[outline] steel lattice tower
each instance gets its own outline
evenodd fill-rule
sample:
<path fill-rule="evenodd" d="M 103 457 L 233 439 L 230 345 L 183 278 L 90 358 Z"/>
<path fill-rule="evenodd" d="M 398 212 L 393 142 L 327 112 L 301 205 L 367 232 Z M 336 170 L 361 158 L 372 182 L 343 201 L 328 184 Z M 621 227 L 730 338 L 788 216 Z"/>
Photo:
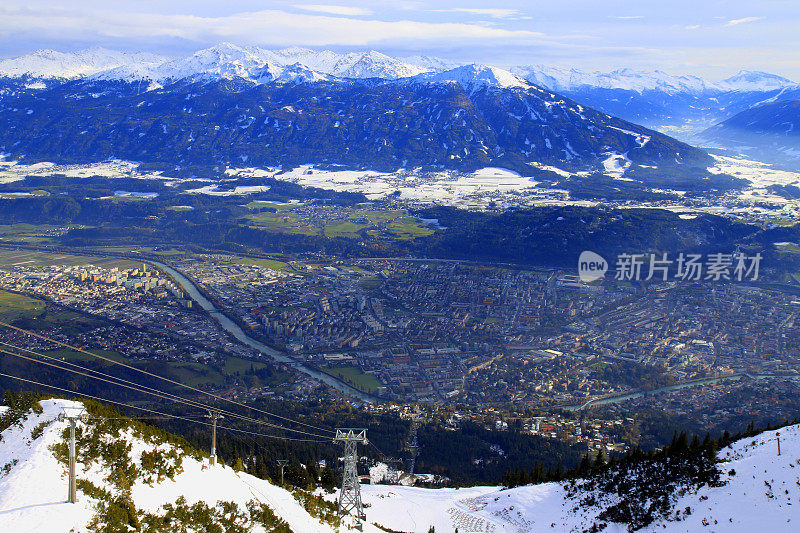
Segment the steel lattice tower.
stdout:
<path fill-rule="evenodd" d="M 337 429 L 334 442 L 344 444 L 344 469 L 338 504 L 338 516 L 351 515 L 362 520 L 366 518 L 363 511 L 357 467 L 358 459 L 357 447 L 358 443 L 366 445 L 368 441 L 366 437 L 366 429 Z"/>

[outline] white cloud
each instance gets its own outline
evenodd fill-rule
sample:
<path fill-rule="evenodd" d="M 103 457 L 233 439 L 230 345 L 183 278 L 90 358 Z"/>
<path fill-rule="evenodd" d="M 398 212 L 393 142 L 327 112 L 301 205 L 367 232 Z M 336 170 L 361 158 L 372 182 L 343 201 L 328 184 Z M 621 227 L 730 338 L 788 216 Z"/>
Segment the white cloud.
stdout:
<path fill-rule="evenodd" d="M 618 19 L 621 20 L 635 20 L 642 19 L 645 17 L 641 15 L 636 15 L 634 16 L 613 16 L 612 18 Z"/>
<path fill-rule="evenodd" d="M 486 8 L 451 8 L 447 9 L 443 9 L 431 10 L 438 12 L 453 12 L 470 14 L 480 16 L 488 16 L 494 18 L 508 18 L 519 14 L 519 11 L 514 9 Z"/>
<path fill-rule="evenodd" d="M 685 26 L 685 29 L 690 30 L 695 30 L 700 28 L 700 24 L 696 24 L 694 25 Z"/>
<path fill-rule="evenodd" d="M 733 26 L 741 24 L 746 23 L 754 22 L 762 19 L 764 17 L 757 17 L 753 16 L 755 17 L 747 17 L 739 19 L 736 19 L 728 21 L 725 25 L 728 26 Z"/>
<path fill-rule="evenodd" d="M 126 39 L 142 41 L 150 39 L 179 39 L 197 43 L 211 44 L 221 41 L 268 46 L 300 45 L 311 46 L 364 46 L 395 42 L 417 42 L 427 45 L 465 40 L 527 43 L 542 37 L 540 33 L 523 30 L 510 30 L 476 24 L 423 22 L 407 20 L 390 21 L 354 19 L 339 16 L 293 13 L 277 10 L 238 13 L 222 16 L 205 16 L 98 10 L 36 8 L 26 9 L 5 9 L 0 6 L 0 39 L 10 39 L 37 35 L 41 38 L 55 38 L 61 41 L 84 42 L 91 39 Z"/>
<path fill-rule="evenodd" d="M 308 4 L 301 5 L 296 5 L 297 8 L 308 11 L 331 14 L 337 15 L 350 16 L 370 15 L 373 11 L 357 7 L 334 5 Z"/>

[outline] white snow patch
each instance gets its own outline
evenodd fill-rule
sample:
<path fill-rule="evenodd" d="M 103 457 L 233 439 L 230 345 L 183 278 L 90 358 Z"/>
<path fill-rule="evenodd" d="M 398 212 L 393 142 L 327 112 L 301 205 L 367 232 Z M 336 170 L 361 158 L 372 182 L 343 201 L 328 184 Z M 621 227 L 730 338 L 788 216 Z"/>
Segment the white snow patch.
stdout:
<path fill-rule="evenodd" d="M 68 532 L 85 533 L 94 513 L 95 500 L 78 490 L 78 502 L 74 504 L 65 503 L 67 485 L 66 466 L 56 459 L 50 448 L 54 444 L 63 442 L 62 434 L 68 423 L 56 419 L 64 407 L 80 408 L 80 403 L 64 400 L 46 400 L 41 402 L 44 411 L 40 414 L 30 413 L 20 426 L 12 426 L 4 431 L 0 443 L 0 465 L 10 465 L 9 474 L 0 473 L 0 531 L 20 533 Z M 332 528 L 309 515 L 288 491 L 244 473 L 237 473 L 229 467 L 208 465 L 205 460 L 201 461 L 188 456 L 183 458 L 182 471 L 172 479 L 146 484 L 140 478 L 131 488 L 132 499 L 137 508 L 157 513 L 164 504 L 173 503 L 182 495 L 190 505 L 200 501 L 214 507 L 219 500 L 235 502 L 243 510 L 251 500 L 265 503 L 297 533 L 335 533 Z M 77 466 L 77 479 L 85 479 L 102 488 L 111 488 L 105 478 L 109 474 L 96 463 L 88 465 L 78 461 Z M 168 448 L 168 444 L 154 445 L 137 438 L 129 430 L 122 433 L 122 438 L 131 444 L 131 458 L 139 465 L 142 452 Z M 43 422 L 50 422 L 39 437 L 32 439 L 32 431 Z M 379 532 L 373 525 L 366 524 L 364 530 L 373 533 Z M 257 527 L 253 533 L 263 533 L 263 528 Z"/>
<path fill-rule="evenodd" d="M 617 152 L 611 152 L 606 159 L 602 162 L 606 175 L 612 176 L 616 179 L 622 179 L 623 174 L 629 167 L 632 164 L 625 154 L 621 154 Z"/>

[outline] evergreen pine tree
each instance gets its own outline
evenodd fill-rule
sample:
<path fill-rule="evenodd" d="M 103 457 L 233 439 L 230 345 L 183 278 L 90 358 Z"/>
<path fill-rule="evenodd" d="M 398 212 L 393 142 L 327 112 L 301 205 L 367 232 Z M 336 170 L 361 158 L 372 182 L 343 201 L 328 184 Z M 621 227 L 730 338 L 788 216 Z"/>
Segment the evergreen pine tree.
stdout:
<path fill-rule="evenodd" d="M 591 465 L 588 454 L 583 456 L 581 461 L 578 467 L 578 475 L 583 476 L 587 475 L 591 469 Z"/>
<path fill-rule="evenodd" d="M 601 449 L 597 455 L 594 462 L 593 469 L 595 470 L 599 470 L 603 468 L 605 466 L 606 462 L 605 454 L 603 450 Z"/>

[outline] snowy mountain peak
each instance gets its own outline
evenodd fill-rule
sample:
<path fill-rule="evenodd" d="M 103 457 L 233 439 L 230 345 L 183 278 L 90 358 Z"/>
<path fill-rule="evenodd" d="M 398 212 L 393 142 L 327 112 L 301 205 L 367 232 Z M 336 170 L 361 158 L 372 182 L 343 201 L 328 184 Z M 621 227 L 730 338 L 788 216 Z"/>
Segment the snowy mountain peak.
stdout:
<path fill-rule="evenodd" d="M 489 86 L 505 88 L 521 88 L 526 89 L 530 87 L 530 83 L 510 72 L 496 67 L 474 64 L 469 64 L 443 72 L 418 75 L 413 79 L 428 82 L 455 82 L 460 84 L 466 89 L 482 86 Z"/>
<path fill-rule="evenodd" d="M 429 71 L 430 69 L 405 62 L 374 50 L 341 54 L 328 50 L 317 51 L 305 48 L 291 47 L 279 50 L 263 51 L 275 61 L 284 65 L 300 64 L 312 70 L 320 73 L 343 78 L 376 78 L 394 79 L 412 76 Z"/>
<path fill-rule="evenodd" d="M 139 68 L 149 68 L 163 63 L 167 58 L 157 55 L 143 52 L 131 53 L 112 50 L 98 47 L 94 47 L 74 52 L 62 52 L 51 50 L 38 50 L 30 54 L 16 58 L 0 61 L 0 75 L 11 77 L 21 77 L 71 79 L 79 78 L 122 67 L 134 69 Z"/>
<path fill-rule="evenodd" d="M 308 82 L 312 83 L 326 81 L 332 81 L 336 79 L 335 77 L 331 76 L 312 70 L 305 66 L 299 63 L 295 63 L 295 64 L 282 68 L 281 72 L 274 78 L 276 81 L 296 83 L 303 83 Z"/>
<path fill-rule="evenodd" d="M 628 68 L 623 68 L 607 72 L 586 72 L 572 68 L 568 69 L 541 65 L 528 65 L 530 66 L 514 67 L 511 71 L 531 82 L 557 92 L 567 92 L 587 87 L 605 89 L 619 89 L 633 91 L 641 93 L 648 90 L 665 92 L 669 94 L 682 93 L 701 93 L 710 87 L 703 79 L 693 76 L 679 76 L 671 75 L 659 70 L 649 71 L 639 71 Z"/>
<path fill-rule="evenodd" d="M 433 56 L 421 55 L 415 55 L 417 56 L 412 56 L 400 58 L 400 60 L 408 64 L 415 65 L 425 69 L 430 72 L 451 70 L 462 65 L 461 63 L 456 62 Z"/>
<path fill-rule="evenodd" d="M 792 87 L 797 87 L 798 83 L 783 77 L 765 72 L 757 71 L 741 70 L 739 73 L 716 84 L 724 90 L 739 91 L 760 91 L 764 92 Z"/>
<path fill-rule="evenodd" d="M 415 65 L 409 64 L 376 51 L 369 51 L 355 56 L 350 55 L 346 56 L 348 60 L 357 59 L 351 65 L 337 74 L 339 77 L 358 78 L 376 78 L 393 79 L 409 77 L 430 71 L 429 69 Z"/>
<path fill-rule="evenodd" d="M 250 78 L 254 71 L 264 69 L 268 61 L 258 48 L 246 49 L 227 43 L 221 43 L 212 47 L 200 50 L 188 57 L 168 62 L 154 69 L 152 75 L 153 79 L 181 79 L 189 77 L 208 77 L 229 79 L 235 77 Z"/>

